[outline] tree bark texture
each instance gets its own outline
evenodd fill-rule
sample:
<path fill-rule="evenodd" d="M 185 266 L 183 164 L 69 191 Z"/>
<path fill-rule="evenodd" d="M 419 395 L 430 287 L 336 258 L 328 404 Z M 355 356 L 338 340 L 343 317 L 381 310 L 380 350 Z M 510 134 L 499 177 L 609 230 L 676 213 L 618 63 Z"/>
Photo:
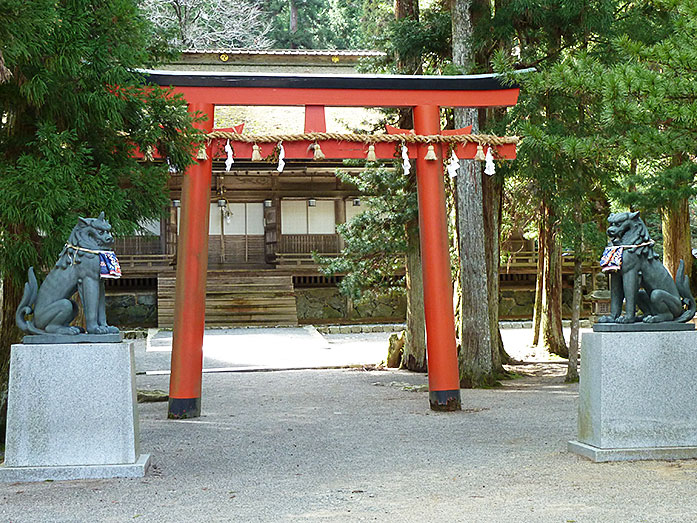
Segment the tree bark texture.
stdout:
<path fill-rule="evenodd" d="M 289 0 L 289 32 L 292 34 L 297 32 L 298 26 L 298 10 L 294 0 Z"/>
<path fill-rule="evenodd" d="M 579 332 L 582 301 L 582 259 L 580 255 L 582 251 L 578 249 L 574 264 L 574 283 L 572 303 L 572 313 L 570 338 L 568 352 L 568 362 L 566 380 L 568 382 L 574 382 L 579 380 L 578 367 L 579 343 Z"/>
<path fill-rule="evenodd" d="M 472 0 L 452 0 L 450 5 L 452 24 L 452 54 L 453 64 L 466 70 L 470 68 L 474 65 L 474 53 L 472 43 L 473 28 L 472 19 Z M 455 128 L 463 127 L 455 122 Z M 473 129 L 473 133 L 477 132 Z"/>
<path fill-rule="evenodd" d="M 500 256 L 500 229 L 502 206 L 503 187 L 500 181 L 483 173 L 482 177 L 483 199 L 483 214 L 485 249 L 487 270 L 487 286 L 489 321 L 493 371 L 495 375 L 504 374 L 503 361 L 509 359 L 501 342 L 501 337 L 499 331 L 499 278 Z"/>
<path fill-rule="evenodd" d="M 395 5 L 395 19 L 400 20 L 406 18 L 410 18 L 419 21 L 419 5 L 418 0 L 396 0 Z M 421 60 L 416 56 L 397 56 L 397 67 L 400 72 L 406 74 L 422 74 Z M 414 125 L 404 126 L 400 124 L 400 128 L 410 128 Z M 408 112 L 402 109 L 401 113 Z"/>
<path fill-rule="evenodd" d="M 551 353 L 564 357 L 568 357 L 568 349 L 563 335 L 561 314 L 562 310 L 562 275 L 561 271 L 562 251 L 558 231 L 551 209 L 543 203 L 545 227 L 544 231 L 546 244 L 543 277 L 543 293 L 541 328 L 543 345 Z"/>
<path fill-rule="evenodd" d="M 425 316 L 423 294 L 423 281 L 419 232 L 417 223 L 411 223 L 406 226 L 407 244 L 406 265 L 407 314 L 406 319 L 406 338 L 403 349 L 400 367 L 413 371 L 426 372 L 426 345 Z"/>
<path fill-rule="evenodd" d="M 488 275 L 489 269 L 486 250 L 484 215 L 484 197 L 482 183 L 482 169 L 479 162 L 472 160 L 462 160 L 456 183 L 456 208 L 459 238 L 458 245 L 460 265 L 460 321 L 461 343 L 459 355 L 461 387 L 475 387 L 495 384 L 494 350 L 498 354 L 498 343 L 492 341 L 492 328 L 490 310 Z M 451 4 L 452 28 L 452 46 L 453 64 L 467 72 L 474 66 L 472 6 L 471 0 L 453 0 Z M 455 108 L 454 113 L 454 125 L 458 129 L 472 124 L 472 133 L 479 132 L 479 117 L 477 109 Z"/>
<path fill-rule="evenodd" d="M 681 259 L 685 261 L 685 274 L 690 275 L 692 270 L 691 238 L 690 229 L 690 219 L 689 212 L 688 201 L 686 198 L 678 200 L 674 206 L 662 210 L 663 251 L 663 263 L 674 278 Z"/>
<path fill-rule="evenodd" d="M 397 20 L 409 17 L 416 19 L 420 18 L 419 17 L 419 7 L 418 0 L 396 0 L 395 7 L 395 17 Z"/>
<path fill-rule="evenodd" d="M 474 387 L 494 384 L 493 372 L 492 347 L 487 278 L 487 262 L 485 250 L 481 178 L 481 167 L 478 162 L 472 160 L 462 161 L 457 183 L 457 210 L 459 225 L 459 253 L 460 257 L 461 313 L 460 378 L 462 387 Z"/>
<path fill-rule="evenodd" d="M 581 204 L 581 200 L 575 200 L 574 206 L 573 217 L 578 233 L 574 241 L 574 268 L 572 302 L 572 311 L 567 371 L 566 382 L 575 382 L 579 380 L 578 367 L 579 343 L 580 320 L 582 304 L 583 254 L 584 250 L 583 231 L 583 222 Z M 577 164 L 577 165 L 580 172 L 580 164 Z"/>
<path fill-rule="evenodd" d="M 21 300 L 23 290 L 21 284 L 15 282 L 10 278 L 6 276 L 2 282 L 2 314 L 0 317 L 0 348 L 0 442 L 4 443 L 5 437 L 7 402 L 10 356 L 11 345 L 21 341 L 22 334 L 15 324 L 15 313 Z"/>
<path fill-rule="evenodd" d="M 542 316 L 542 312 L 544 273 L 544 264 L 546 256 L 546 244 L 545 242 L 546 236 L 544 232 L 544 219 L 540 210 L 538 225 L 538 252 L 536 278 L 536 287 L 534 308 L 533 317 L 533 341 L 531 345 L 538 346 L 540 338 L 540 328 Z"/>

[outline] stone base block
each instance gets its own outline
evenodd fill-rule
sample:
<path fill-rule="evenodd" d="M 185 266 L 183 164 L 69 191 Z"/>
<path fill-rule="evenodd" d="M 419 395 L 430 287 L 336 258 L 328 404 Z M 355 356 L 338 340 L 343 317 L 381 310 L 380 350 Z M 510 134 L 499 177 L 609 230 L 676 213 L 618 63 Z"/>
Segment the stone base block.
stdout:
<path fill-rule="evenodd" d="M 694 378 L 694 370 L 697 366 L 697 332 L 693 331 L 671 332 L 596 332 L 583 334 L 579 398 L 578 439 L 568 445 L 571 450 L 596 461 L 643 459 L 678 459 L 695 457 L 697 446 L 697 383 Z"/>
<path fill-rule="evenodd" d="M 595 462 L 608 462 L 623 461 L 646 460 L 672 460 L 693 459 L 697 458 L 697 447 L 667 447 L 603 449 L 582 443 L 578 441 L 568 441 L 568 450 L 573 453 L 586 457 Z"/>
<path fill-rule="evenodd" d="M 72 479 L 79 477 L 94 477 L 102 471 L 107 478 L 126 473 L 143 475 L 145 464 L 137 465 L 144 457 L 140 454 L 133 342 L 121 343 L 79 344 L 20 344 L 12 346 L 9 384 L 5 462 L 2 477 L 21 475 L 21 468 L 29 477 L 40 476 L 50 480 L 48 473 Z"/>
<path fill-rule="evenodd" d="M 111 478 L 136 478 L 144 476 L 150 465 L 150 454 L 141 454 L 135 463 L 131 464 L 97 465 L 41 467 L 16 467 L 0 465 L 0 482 L 34 482 L 52 480 L 106 479 Z"/>

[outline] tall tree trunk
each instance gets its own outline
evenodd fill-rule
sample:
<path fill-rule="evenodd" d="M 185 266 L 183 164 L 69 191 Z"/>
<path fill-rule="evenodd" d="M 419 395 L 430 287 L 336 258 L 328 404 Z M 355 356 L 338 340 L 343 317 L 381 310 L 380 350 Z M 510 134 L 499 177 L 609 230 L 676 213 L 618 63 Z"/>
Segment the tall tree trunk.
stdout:
<path fill-rule="evenodd" d="M 662 210 L 663 252 L 663 263 L 674 278 L 681 259 L 685 261 L 685 274 L 690 275 L 692 270 L 691 238 L 690 229 L 690 221 L 688 201 L 685 197 L 677 201 L 673 206 Z"/>
<path fill-rule="evenodd" d="M 544 210 L 546 254 L 545 258 L 543 276 L 543 295 L 541 328 L 543 345 L 549 352 L 564 357 L 568 357 L 568 349 L 563 335 L 562 324 L 562 275 L 561 271 L 562 251 L 555 219 L 550 208 L 543 203 Z"/>
<path fill-rule="evenodd" d="M 499 278 L 500 256 L 500 230 L 502 206 L 503 187 L 499 180 L 494 177 L 483 175 L 482 181 L 483 193 L 483 214 L 485 246 L 487 269 L 487 292 L 488 298 L 489 320 L 493 370 L 495 375 L 504 374 L 503 362 L 509 359 L 502 344 L 499 329 Z"/>
<path fill-rule="evenodd" d="M 422 372 L 426 371 L 426 355 L 425 316 L 423 296 L 423 281 L 419 232 L 417 223 L 411 223 L 406 226 L 407 243 L 406 264 L 407 307 L 406 328 L 406 339 L 403 351 L 400 367 L 413 371 Z"/>
<path fill-rule="evenodd" d="M 292 34 L 296 33 L 298 28 L 298 11 L 297 6 L 294 0 L 289 0 L 289 32 Z"/>
<path fill-rule="evenodd" d="M 541 208 L 538 223 L 538 243 L 536 279 L 536 287 L 534 308 L 533 317 L 533 340 L 532 345 L 537 346 L 539 343 L 540 337 L 544 283 L 544 264 L 546 257 L 546 235 L 544 229 L 544 220 Z"/>
<path fill-rule="evenodd" d="M 574 277 L 572 303 L 571 329 L 570 334 L 569 351 L 566 380 L 568 382 L 574 382 L 579 380 L 578 369 L 579 339 L 580 321 L 582 302 L 582 273 L 583 257 L 582 257 L 584 245 L 583 236 L 583 222 L 581 208 L 581 202 L 577 200 L 574 207 L 574 221 L 576 225 L 578 233 L 574 245 Z"/>
<path fill-rule="evenodd" d="M 574 265 L 574 282 L 572 304 L 572 313 L 570 338 L 568 352 L 568 362 L 566 378 L 566 382 L 573 382 L 578 381 L 579 377 L 578 372 L 578 365 L 580 320 L 582 301 L 582 262 L 581 251 L 577 249 Z"/>
<path fill-rule="evenodd" d="M 498 352 L 498 345 L 492 341 L 492 332 L 487 277 L 489 270 L 486 251 L 481 164 L 473 160 L 463 160 L 456 181 L 456 209 L 458 222 L 461 296 L 460 304 L 461 344 L 459 356 L 461 387 L 474 387 L 495 384 L 493 352 Z M 474 55 L 472 45 L 473 26 L 471 13 L 472 5 L 471 0 L 453 0 L 451 4 L 452 26 L 452 45 L 453 63 L 465 72 L 474 67 Z M 455 108 L 454 113 L 454 124 L 456 128 L 472 125 L 472 133 L 479 132 L 479 117 L 477 109 Z"/>
<path fill-rule="evenodd" d="M 418 217 L 416 222 L 407 225 L 405 231 L 407 242 L 406 265 L 407 309 L 406 339 L 404 345 L 400 367 L 415 371 L 422 372 L 426 370 L 426 347 L 425 316 L 423 296 L 423 280 L 418 222 Z M 395 7 L 395 16 L 397 20 L 408 17 L 418 20 L 419 13 L 418 0 L 397 0 Z M 405 73 L 414 74 L 420 72 L 420 61 L 415 56 L 409 57 L 398 57 L 398 70 Z M 413 117 L 410 109 L 400 109 L 398 127 L 409 129 L 413 127 Z M 411 172 L 408 182 L 409 190 L 415 192 L 417 188 L 415 172 Z"/>
<path fill-rule="evenodd" d="M 462 387 L 474 387 L 490 385 L 495 382 L 492 354 L 492 347 L 487 278 L 487 262 L 485 248 L 483 211 L 482 206 L 481 167 L 477 161 L 467 160 L 462 162 L 457 182 L 457 212 L 459 224 L 459 244 L 461 297 L 460 308 L 461 324 L 460 379 Z M 456 125 L 462 127 L 456 115 Z"/>
<path fill-rule="evenodd" d="M 22 333 L 15 324 L 15 314 L 22 296 L 22 286 L 6 275 L 2 281 L 2 314 L 0 317 L 0 443 L 4 443 L 5 437 L 7 402 L 10 356 L 11 345 L 20 342 Z"/>

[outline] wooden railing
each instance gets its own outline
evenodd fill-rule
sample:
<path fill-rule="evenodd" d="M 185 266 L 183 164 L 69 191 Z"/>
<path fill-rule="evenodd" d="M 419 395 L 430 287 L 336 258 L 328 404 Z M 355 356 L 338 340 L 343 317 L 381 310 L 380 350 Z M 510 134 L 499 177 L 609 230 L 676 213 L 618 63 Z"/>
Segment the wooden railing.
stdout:
<path fill-rule="evenodd" d="M 116 238 L 114 245 L 114 250 L 119 256 L 128 255 L 161 255 L 165 254 L 163 248 L 163 242 L 159 236 L 130 236 L 126 237 Z"/>
<path fill-rule="evenodd" d="M 280 239 L 280 243 L 278 251 L 279 254 L 308 254 L 314 252 L 325 254 L 339 253 L 339 236 L 335 234 L 327 234 L 323 235 L 315 234 L 283 234 Z"/>
<path fill-rule="evenodd" d="M 122 272 L 127 277 L 129 272 L 134 273 L 156 273 L 173 270 L 173 255 L 157 254 L 153 255 L 145 254 L 130 254 L 122 255 L 117 253 Z"/>
<path fill-rule="evenodd" d="M 537 267 L 538 255 L 538 251 L 518 251 L 502 257 L 500 268 L 500 273 L 532 272 L 536 272 Z M 573 272 L 573 267 L 575 259 L 573 253 L 565 253 L 562 257 L 562 271 L 565 273 Z M 583 263 L 583 268 L 584 272 L 591 272 L 599 270 L 598 262 L 590 260 Z"/>

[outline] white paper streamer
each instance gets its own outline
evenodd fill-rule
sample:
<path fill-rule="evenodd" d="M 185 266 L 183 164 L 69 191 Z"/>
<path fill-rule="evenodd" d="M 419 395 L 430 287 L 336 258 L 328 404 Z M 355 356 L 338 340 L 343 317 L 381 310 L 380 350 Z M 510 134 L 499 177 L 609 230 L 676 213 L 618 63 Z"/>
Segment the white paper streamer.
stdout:
<path fill-rule="evenodd" d="M 234 162 L 233 154 L 233 150 L 230 144 L 230 140 L 228 139 L 227 141 L 224 149 L 227 154 L 227 158 L 225 162 L 226 167 L 226 171 L 230 172 L 231 168 L 231 167 Z"/>
<path fill-rule="evenodd" d="M 280 143 L 279 141 L 279 156 L 277 170 L 280 174 L 283 170 L 285 165 L 284 157 L 285 159 L 285 151 L 281 141 Z"/>
<path fill-rule="evenodd" d="M 492 176 L 495 172 L 495 168 L 493 156 L 491 149 L 492 148 L 488 146 L 485 158 L 485 167 L 484 171 L 486 175 Z"/>
<path fill-rule="evenodd" d="M 460 166 L 460 161 L 454 151 L 451 151 L 451 156 L 446 166 L 446 169 L 450 178 L 455 178 L 458 174 L 458 170 Z"/>
<path fill-rule="evenodd" d="M 408 153 L 408 149 L 406 145 L 402 145 L 401 154 L 403 161 L 403 167 L 404 175 L 408 175 L 410 172 L 411 167 L 409 158 Z"/>

